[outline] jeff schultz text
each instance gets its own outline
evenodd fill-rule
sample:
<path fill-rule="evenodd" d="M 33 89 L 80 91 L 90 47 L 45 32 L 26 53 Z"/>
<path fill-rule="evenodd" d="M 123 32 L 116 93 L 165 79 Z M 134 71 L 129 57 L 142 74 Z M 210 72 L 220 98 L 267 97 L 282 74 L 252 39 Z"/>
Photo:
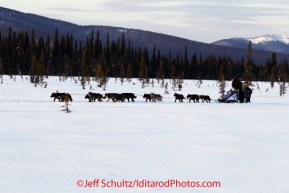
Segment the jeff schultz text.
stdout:
<path fill-rule="evenodd" d="M 127 180 L 123 179 L 118 181 L 113 180 L 99 179 L 94 179 L 93 181 L 89 180 L 81 181 L 83 180 L 78 180 L 77 184 L 79 187 L 88 188 L 100 188 L 98 187 L 105 188 L 152 188 L 156 187 L 161 188 L 169 188 L 173 187 L 180 188 L 219 188 L 222 184 L 218 181 L 191 181 L 189 180 L 183 181 L 175 179 L 169 179 L 165 181 L 156 181 L 141 179 L 143 180 Z"/>

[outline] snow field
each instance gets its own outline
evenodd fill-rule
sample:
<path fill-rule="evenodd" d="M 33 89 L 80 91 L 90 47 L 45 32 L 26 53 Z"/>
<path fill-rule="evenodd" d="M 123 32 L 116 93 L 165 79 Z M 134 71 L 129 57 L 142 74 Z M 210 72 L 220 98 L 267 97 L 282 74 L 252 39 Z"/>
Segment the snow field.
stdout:
<path fill-rule="evenodd" d="M 173 91 L 170 86 L 168 95 L 163 94 L 165 90 L 155 83 L 155 87 L 148 86 L 142 89 L 138 80 L 134 79 L 135 85 L 126 82 L 122 85 L 111 78 L 108 83 L 106 92 L 132 92 L 138 95 L 135 103 L 120 103 L 104 102 L 89 103 L 84 97 L 89 91 L 89 85 L 84 91 L 79 84 L 69 79 L 65 82 L 59 82 L 58 77 L 48 77 L 48 88 L 35 87 L 26 80 L 22 81 L 18 75 L 15 80 L 4 77 L 4 82 L 0 87 L 1 94 L 0 99 L 0 190 L 5 193 L 22 192 L 171 192 L 288 192 L 289 170 L 289 152 L 288 147 L 289 143 L 288 120 L 287 115 L 289 104 L 288 95 L 279 97 L 277 83 L 274 89 L 265 90 L 269 87 L 269 83 L 259 83 L 261 94 L 255 87 L 250 104 L 189 103 L 186 99 L 184 103 L 174 102 Z M 77 180 L 91 180 L 100 179 L 120 181 L 125 180 L 146 180 L 165 181 L 169 179 L 177 179 L 181 181 L 221 181 L 221 188 L 119 188 L 89 188 L 77 187 Z M 219 97 L 216 81 L 205 81 L 199 89 L 194 80 L 185 80 L 182 91 L 176 91 L 181 94 L 207 94 L 214 100 Z M 63 103 L 54 102 L 50 95 L 56 91 L 71 93 L 73 100 L 70 107 L 72 113 L 66 114 L 60 110 Z M 151 92 L 157 93 L 164 96 L 163 103 L 147 103 L 140 95 Z M 105 93 L 92 82 L 94 92 Z M 228 82 L 227 90 L 231 88 Z"/>

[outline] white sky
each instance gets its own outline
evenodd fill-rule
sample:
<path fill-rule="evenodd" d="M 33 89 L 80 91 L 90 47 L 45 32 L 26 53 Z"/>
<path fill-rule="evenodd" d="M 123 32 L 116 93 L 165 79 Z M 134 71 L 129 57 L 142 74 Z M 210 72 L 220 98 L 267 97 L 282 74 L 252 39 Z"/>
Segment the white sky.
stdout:
<path fill-rule="evenodd" d="M 237 37 L 246 37 L 246 38 L 269 34 L 288 35 L 289 27 L 289 0 L 283 0 L 220 0 L 147 0 L 143 1 L 137 0 L 53 0 L 46 1 L 36 0 L 1 0 L 0 6 L 16 10 L 27 13 L 31 13 L 74 23 L 81 25 L 101 25 L 139 29 L 167 34 L 207 43 L 210 43 L 221 39 Z"/>

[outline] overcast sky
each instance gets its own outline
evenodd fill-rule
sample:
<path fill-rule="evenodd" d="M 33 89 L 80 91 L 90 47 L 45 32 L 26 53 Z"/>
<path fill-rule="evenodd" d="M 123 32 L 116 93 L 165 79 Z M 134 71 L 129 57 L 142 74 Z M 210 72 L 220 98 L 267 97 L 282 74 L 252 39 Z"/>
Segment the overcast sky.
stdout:
<path fill-rule="evenodd" d="M 167 34 L 207 43 L 211 43 L 217 40 L 236 37 L 246 37 L 246 38 L 270 34 L 285 35 L 289 35 L 289 0 L 283 0 L 204 0 L 110 0 L 48 0 L 44 1 L 38 0 L 1 0 L 0 6 L 17 10 L 22 12 L 35 14 L 66 21 L 81 25 L 102 25 L 138 29 Z"/>

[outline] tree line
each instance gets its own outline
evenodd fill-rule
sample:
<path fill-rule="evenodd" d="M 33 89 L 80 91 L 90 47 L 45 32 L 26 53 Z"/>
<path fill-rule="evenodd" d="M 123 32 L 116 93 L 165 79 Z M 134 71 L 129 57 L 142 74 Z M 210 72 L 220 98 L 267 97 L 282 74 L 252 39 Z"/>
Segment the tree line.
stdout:
<path fill-rule="evenodd" d="M 264 63 L 256 64 L 251 59 L 253 52 L 248 44 L 248 58 L 241 58 L 235 61 L 229 56 L 216 56 L 212 55 L 204 56 L 200 53 L 196 53 L 190 56 L 187 53 L 187 47 L 185 44 L 183 53 L 178 53 L 174 55 L 171 52 L 167 53 L 162 53 L 160 48 L 153 47 L 152 53 L 148 53 L 148 48 L 144 47 L 132 47 L 130 40 L 126 40 L 124 32 L 116 41 L 112 41 L 108 32 L 105 42 L 102 42 L 99 36 L 99 31 L 93 32 L 86 38 L 86 42 L 74 40 L 73 35 L 68 33 L 60 36 L 56 28 L 53 40 L 49 36 L 36 38 L 34 30 L 29 34 L 27 32 L 15 32 L 11 26 L 5 36 L 0 32 L 0 74 L 7 74 L 11 76 L 17 74 L 30 75 L 30 81 L 34 83 L 43 80 L 44 76 L 54 75 L 67 77 L 70 76 L 80 76 L 84 82 L 86 77 L 95 77 L 101 84 L 105 83 L 107 77 L 116 77 L 122 80 L 126 79 L 137 78 L 144 82 L 149 80 L 149 78 L 166 79 L 198 79 L 219 80 L 221 76 L 223 80 L 227 80 L 233 75 L 253 81 L 270 81 L 273 87 L 275 82 L 287 82 L 289 73 L 288 60 L 277 61 L 275 51 Z"/>

